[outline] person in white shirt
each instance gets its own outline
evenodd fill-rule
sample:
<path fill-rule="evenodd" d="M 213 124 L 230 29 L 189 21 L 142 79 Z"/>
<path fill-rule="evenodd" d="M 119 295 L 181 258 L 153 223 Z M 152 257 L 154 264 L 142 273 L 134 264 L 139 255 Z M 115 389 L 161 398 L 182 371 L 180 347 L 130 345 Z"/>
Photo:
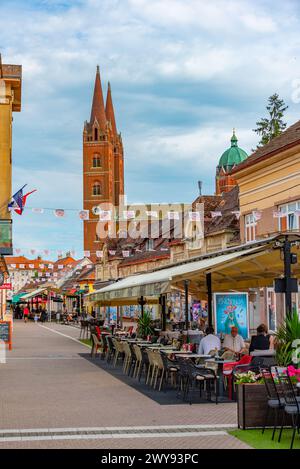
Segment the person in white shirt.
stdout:
<path fill-rule="evenodd" d="M 210 351 L 215 350 L 220 350 L 221 346 L 220 338 L 213 334 L 215 333 L 214 332 L 214 328 L 210 326 L 209 325 L 206 329 L 206 336 L 201 339 L 198 350 L 198 354 L 204 355 L 208 355 Z"/>
<path fill-rule="evenodd" d="M 245 344 L 243 338 L 238 333 L 238 328 L 234 326 L 231 328 L 231 332 L 230 334 L 226 334 L 223 343 L 223 348 L 227 351 L 229 351 L 235 353 L 243 353 L 245 350 Z"/>

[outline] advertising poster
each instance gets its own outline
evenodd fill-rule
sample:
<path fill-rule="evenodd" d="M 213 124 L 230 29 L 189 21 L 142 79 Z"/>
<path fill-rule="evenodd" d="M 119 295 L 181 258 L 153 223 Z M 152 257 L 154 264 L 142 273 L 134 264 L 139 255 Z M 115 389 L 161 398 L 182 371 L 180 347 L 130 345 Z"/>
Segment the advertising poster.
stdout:
<path fill-rule="evenodd" d="M 215 328 L 217 334 L 230 334 L 231 327 L 236 326 L 238 329 L 238 334 L 242 336 L 245 339 L 249 337 L 248 314 L 248 293 L 215 293 L 214 296 Z"/>

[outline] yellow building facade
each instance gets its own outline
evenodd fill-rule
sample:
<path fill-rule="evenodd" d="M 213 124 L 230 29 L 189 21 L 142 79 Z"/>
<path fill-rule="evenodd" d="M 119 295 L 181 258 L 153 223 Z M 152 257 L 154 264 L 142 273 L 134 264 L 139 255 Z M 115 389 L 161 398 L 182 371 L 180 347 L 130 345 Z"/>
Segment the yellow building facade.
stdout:
<path fill-rule="evenodd" d="M 12 240 L 11 217 L 10 213 L 7 208 L 8 203 L 12 195 L 12 130 L 13 112 L 19 112 L 21 109 L 21 93 L 22 69 L 21 65 L 2 64 L 1 55 L 0 56 L 0 262 L 0 271 L 3 283 L 3 274 L 5 282 L 7 275 L 7 271 L 5 261 L 3 255 L 12 255 Z M 0 289 L 0 308 L 1 306 L 0 316 L 4 318 L 6 309 L 6 290 Z"/>

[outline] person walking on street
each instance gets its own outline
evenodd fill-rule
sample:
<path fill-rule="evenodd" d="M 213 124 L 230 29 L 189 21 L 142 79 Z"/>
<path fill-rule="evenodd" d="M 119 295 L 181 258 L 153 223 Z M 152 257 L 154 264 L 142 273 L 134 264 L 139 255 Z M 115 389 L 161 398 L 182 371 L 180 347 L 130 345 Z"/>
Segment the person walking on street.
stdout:
<path fill-rule="evenodd" d="M 28 306 L 25 306 L 23 311 L 24 321 L 26 324 L 28 321 L 29 314 L 30 312 Z"/>

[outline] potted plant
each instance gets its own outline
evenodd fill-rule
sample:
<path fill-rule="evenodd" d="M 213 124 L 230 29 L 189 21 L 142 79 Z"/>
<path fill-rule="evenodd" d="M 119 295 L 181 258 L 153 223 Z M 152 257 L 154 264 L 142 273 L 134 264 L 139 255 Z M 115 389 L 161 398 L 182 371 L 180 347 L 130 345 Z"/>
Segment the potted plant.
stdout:
<path fill-rule="evenodd" d="M 296 339 L 300 339 L 300 321 L 297 310 L 294 309 L 291 316 L 287 315 L 284 321 L 280 326 L 275 336 L 276 362 L 278 366 L 287 366 L 292 364 L 293 348 L 293 343 Z"/>
<path fill-rule="evenodd" d="M 152 318 L 150 313 L 148 312 L 144 312 L 143 315 L 139 316 L 138 321 L 137 333 L 139 337 L 144 338 L 148 337 L 146 336 L 151 336 L 154 332 L 154 330 L 152 324 Z"/>
<path fill-rule="evenodd" d="M 260 374 L 255 373 L 252 371 L 248 371 L 248 372 L 236 374 L 236 379 L 235 383 L 237 387 L 238 427 L 242 429 L 263 427 L 265 419 L 267 404 L 267 396 L 266 389 Z M 269 412 L 269 418 L 267 425 L 273 425 L 273 414 Z"/>

